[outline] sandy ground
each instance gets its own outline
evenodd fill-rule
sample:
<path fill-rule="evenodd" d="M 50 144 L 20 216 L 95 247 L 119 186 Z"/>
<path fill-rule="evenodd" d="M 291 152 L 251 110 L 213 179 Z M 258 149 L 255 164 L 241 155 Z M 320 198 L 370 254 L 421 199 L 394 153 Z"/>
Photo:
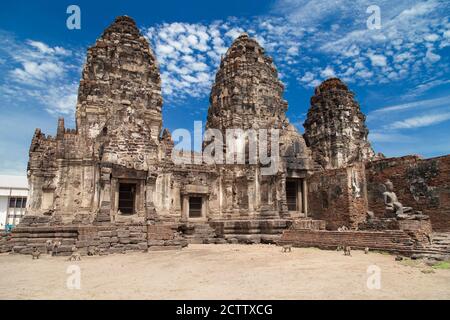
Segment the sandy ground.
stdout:
<path fill-rule="evenodd" d="M 84 257 L 80 263 L 68 262 L 67 258 L 44 256 L 32 262 L 31 256 L 0 254 L 0 299 L 270 299 L 450 299 L 450 270 L 434 270 L 422 264 L 399 262 L 394 261 L 394 257 L 386 254 L 372 253 L 366 255 L 361 251 L 352 251 L 352 257 L 345 257 L 342 252 L 294 248 L 291 253 L 282 253 L 280 248 L 272 245 L 192 245 L 180 251 L 167 251 L 91 257 Z M 67 268 L 76 263 L 81 269 L 81 286 L 80 290 L 67 288 Z M 381 271 L 381 289 L 367 289 L 368 276 L 367 270 L 370 265 L 377 265 Z"/>

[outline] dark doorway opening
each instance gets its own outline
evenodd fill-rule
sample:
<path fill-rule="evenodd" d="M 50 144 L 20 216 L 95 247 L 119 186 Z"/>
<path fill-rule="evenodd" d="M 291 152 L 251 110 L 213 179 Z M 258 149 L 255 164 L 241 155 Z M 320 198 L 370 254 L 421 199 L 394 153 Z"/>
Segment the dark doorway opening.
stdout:
<path fill-rule="evenodd" d="M 124 183 L 120 183 L 119 186 L 119 208 L 118 208 L 122 214 L 134 214 L 135 197 L 136 189 L 136 184 Z"/>
<path fill-rule="evenodd" d="M 189 217 L 192 218 L 201 218 L 202 216 L 202 198 L 200 197 L 190 197 L 189 200 Z"/>
<path fill-rule="evenodd" d="M 288 181 L 290 180 L 286 181 L 286 197 L 288 209 L 290 211 L 298 211 L 297 206 L 298 188 L 297 181 Z"/>

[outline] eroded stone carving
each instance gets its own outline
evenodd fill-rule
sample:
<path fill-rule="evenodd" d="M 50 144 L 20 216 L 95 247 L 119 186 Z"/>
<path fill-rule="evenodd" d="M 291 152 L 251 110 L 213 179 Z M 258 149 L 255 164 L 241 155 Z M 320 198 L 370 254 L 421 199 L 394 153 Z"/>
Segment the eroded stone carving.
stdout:
<path fill-rule="evenodd" d="M 344 167 L 356 161 L 363 161 L 375 159 L 375 154 L 367 138 L 368 134 L 368 130 L 365 124 L 365 116 L 361 111 L 358 102 L 354 99 L 354 95 L 340 79 L 336 78 L 332 78 L 325 81 L 315 89 L 315 94 L 311 99 L 311 104 L 307 118 L 304 124 L 305 130 L 304 136 L 308 146 L 311 148 L 314 158 L 324 169 L 339 168 Z"/>

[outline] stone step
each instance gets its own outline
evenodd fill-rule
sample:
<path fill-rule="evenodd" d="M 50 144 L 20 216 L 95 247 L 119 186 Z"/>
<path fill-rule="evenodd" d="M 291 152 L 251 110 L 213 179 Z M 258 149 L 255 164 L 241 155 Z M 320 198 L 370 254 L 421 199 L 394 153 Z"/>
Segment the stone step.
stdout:
<path fill-rule="evenodd" d="M 229 240 L 236 239 L 238 244 L 239 243 L 252 244 L 255 243 L 269 243 L 273 244 L 277 243 L 280 239 L 282 234 L 232 234 L 228 234 L 223 237 L 229 242 L 233 242 Z"/>

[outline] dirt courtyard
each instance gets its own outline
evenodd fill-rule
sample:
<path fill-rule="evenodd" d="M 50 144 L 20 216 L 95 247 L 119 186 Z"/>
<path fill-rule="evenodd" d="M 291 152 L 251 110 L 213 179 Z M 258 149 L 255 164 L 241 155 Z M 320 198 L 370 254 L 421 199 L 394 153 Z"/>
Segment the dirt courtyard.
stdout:
<path fill-rule="evenodd" d="M 122 254 L 106 256 L 85 257 L 79 262 L 69 262 L 66 257 L 53 257 L 45 256 L 33 261 L 31 256 L 0 254 L 0 299 L 450 299 L 450 270 L 433 269 L 421 263 L 411 262 L 396 262 L 393 256 L 372 252 L 366 255 L 361 251 L 353 251 L 351 257 L 344 256 L 342 252 L 313 249 L 293 248 L 291 253 L 282 253 L 280 248 L 272 245 L 192 245 L 180 251 L 166 251 Z M 67 268 L 72 265 L 79 265 L 81 289 L 71 289 L 67 288 L 67 279 L 72 276 Z M 369 266 L 379 267 L 381 289 L 368 289 L 368 278 L 372 276 Z"/>

